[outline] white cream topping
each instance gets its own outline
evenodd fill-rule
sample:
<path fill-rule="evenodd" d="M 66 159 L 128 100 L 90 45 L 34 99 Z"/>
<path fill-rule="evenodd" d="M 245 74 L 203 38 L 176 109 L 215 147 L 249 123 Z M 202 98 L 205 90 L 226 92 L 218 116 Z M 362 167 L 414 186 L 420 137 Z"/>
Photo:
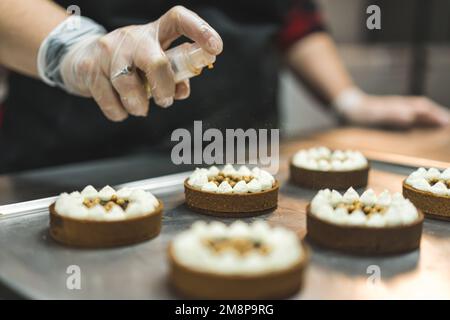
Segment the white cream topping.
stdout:
<path fill-rule="evenodd" d="M 113 195 L 114 195 L 116 191 L 111 187 L 109 186 L 104 186 L 106 187 L 102 188 L 98 194 L 99 198 L 104 201 L 110 200 Z"/>
<path fill-rule="evenodd" d="M 392 201 L 391 193 L 390 195 L 389 191 L 385 190 L 380 194 L 378 198 L 378 202 L 377 203 L 382 206 L 389 207 Z"/>
<path fill-rule="evenodd" d="M 418 190 L 431 193 L 436 195 L 443 196 L 450 196 L 450 168 L 448 168 L 441 172 L 441 171 L 435 168 L 429 168 L 428 170 L 424 168 L 419 168 L 408 176 L 406 180 L 406 184 Z"/>
<path fill-rule="evenodd" d="M 252 176 L 252 171 L 247 167 L 243 165 L 244 166 L 241 166 L 237 172 L 237 176 L 242 176 L 240 177 L 248 176 Z"/>
<path fill-rule="evenodd" d="M 108 220 L 123 220 L 127 218 L 127 217 L 124 210 L 119 206 L 113 206 L 113 207 L 110 211 L 105 214 L 105 219 Z"/>
<path fill-rule="evenodd" d="M 349 215 L 347 219 L 347 223 L 350 225 L 364 225 L 366 222 L 366 215 L 360 210 L 356 210 L 350 214 Z"/>
<path fill-rule="evenodd" d="M 350 204 L 358 200 L 359 200 L 359 196 L 357 192 L 351 187 L 344 193 L 343 198 L 343 202 L 349 204 Z"/>
<path fill-rule="evenodd" d="M 119 189 L 116 193 L 116 195 L 120 198 L 128 199 L 130 196 L 133 190 L 129 188 L 125 187 L 121 189 Z"/>
<path fill-rule="evenodd" d="M 328 171 L 349 171 L 367 167 L 368 162 L 364 155 L 358 151 L 348 150 L 343 151 L 339 150 L 332 151 L 325 147 L 317 147 L 298 151 L 294 156 L 292 161 L 295 166 L 311 170 Z"/>
<path fill-rule="evenodd" d="M 258 179 L 252 179 L 248 184 L 248 189 L 250 193 L 262 192 L 262 185 Z"/>
<path fill-rule="evenodd" d="M 211 166 L 208 170 L 207 174 L 208 178 L 210 177 L 217 176 L 220 172 L 220 170 L 215 166 Z"/>
<path fill-rule="evenodd" d="M 372 189 L 369 189 L 361 195 L 360 200 L 364 205 L 372 206 L 376 204 L 377 202 L 377 197 L 375 193 Z"/>
<path fill-rule="evenodd" d="M 237 170 L 230 164 L 226 164 L 221 170 L 214 166 L 210 167 L 209 169 L 203 168 L 202 169 L 198 168 L 192 173 L 188 179 L 187 183 L 194 188 L 204 191 L 222 193 L 252 193 L 264 191 L 272 188 L 275 183 L 275 178 L 270 173 L 265 170 L 255 167 L 251 170 L 247 167 L 243 165 Z M 241 180 L 237 182 L 233 187 L 230 183 L 222 181 L 218 186 L 214 187 L 212 179 L 219 176 L 219 174 L 235 179 L 241 179 L 245 177 L 249 178 L 248 182 Z"/>
<path fill-rule="evenodd" d="M 439 178 L 441 173 L 440 172 L 438 169 L 434 168 L 430 168 L 425 175 L 426 180 L 437 179 Z"/>
<path fill-rule="evenodd" d="M 218 187 L 217 193 L 231 193 L 233 192 L 233 188 L 231 186 L 227 181 L 222 181 Z"/>
<path fill-rule="evenodd" d="M 419 218 L 418 211 L 411 202 L 403 197 L 399 192 L 392 195 L 386 190 L 377 196 L 372 189 L 368 189 L 360 196 L 353 188 L 349 188 L 343 195 L 334 190 L 330 191 L 329 189 L 320 190 L 311 202 L 310 207 L 311 213 L 321 219 L 335 224 L 346 225 L 351 225 L 371 227 L 381 227 L 394 226 L 412 223 Z M 365 208 L 370 211 L 363 212 Z"/>
<path fill-rule="evenodd" d="M 88 218 L 92 220 L 106 220 L 106 216 L 107 212 L 105 208 L 101 205 L 97 205 L 93 207 L 88 209 L 83 205 L 83 207 L 78 207 L 77 206 L 76 211 L 70 212 L 59 211 L 55 208 L 59 214 L 69 216 L 75 218 Z M 80 215 L 80 211 L 86 214 L 85 216 Z"/>
<path fill-rule="evenodd" d="M 336 190 L 332 190 L 330 197 L 331 203 L 332 206 L 336 206 L 338 203 L 342 202 L 342 198 L 343 198 L 341 194 L 337 191 Z"/>
<path fill-rule="evenodd" d="M 98 192 L 93 186 L 89 185 L 90 186 L 86 186 L 81 193 L 82 196 L 87 199 L 92 199 L 98 197 Z"/>
<path fill-rule="evenodd" d="M 201 188 L 202 191 L 211 192 L 216 192 L 218 191 L 218 187 L 215 183 L 211 182 L 207 182 L 209 183 L 204 184 Z"/>
<path fill-rule="evenodd" d="M 208 183 L 208 173 L 209 173 L 207 169 L 201 169 L 197 168 L 191 175 L 189 178 L 187 183 L 191 186 L 195 188 L 201 188 L 204 184 Z"/>
<path fill-rule="evenodd" d="M 444 184 L 444 183 L 440 181 L 434 184 L 434 185 L 430 187 L 430 191 L 433 193 L 440 195 L 447 195 L 448 191 L 446 184 Z"/>
<path fill-rule="evenodd" d="M 159 205 L 158 199 L 151 193 L 141 189 L 132 190 L 128 188 L 124 188 L 117 191 L 108 186 L 98 191 L 92 186 L 87 186 L 82 192 L 62 193 L 55 202 L 55 209 L 58 214 L 78 219 L 99 220 L 124 220 L 128 218 L 150 214 L 154 212 Z M 87 201 L 93 200 L 98 198 L 104 202 L 111 202 L 113 197 L 120 198 L 128 203 L 125 210 L 119 204 L 113 204 L 108 211 L 103 205 L 99 204 L 88 207 L 84 204 Z"/>
<path fill-rule="evenodd" d="M 222 171 L 225 175 L 234 176 L 232 175 L 236 174 L 236 172 L 235 168 L 230 164 L 226 164 L 223 168 Z"/>
<path fill-rule="evenodd" d="M 444 180 L 450 180 L 450 168 L 445 169 L 442 173 L 441 172 L 440 178 Z"/>
<path fill-rule="evenodd" d="M 267 222 L 257 221 L 251 224 L 247 224 L 239 220 L 228 226 L 220 222 L 213 222 L 209 224 L 202 222 L 195 222 L 190 229 L 177 235 L 172 243 L 173 255 L 177 262 L 185 266 L 196 270 L 230 275 L 249 274 L 258 274 L 287 269 L 298 263 L 304 254 L 303 250 L 295 233 L 280 227 L 271 228 Z M 230 246 L 218 251 L 208 244 L 216 239 L 225 239 L 229 241 L 237 240 L 239 241 L 246 240 L 256 242 L 260 245 L 268 249 L 264 252 L 256 250 L 250 250 L 244 253 L 240 252 L 234 247 Z"/>
<path fill-rule="evenodd" d="M 241 180 L 242 181 L 237 182 L 233 188 L 233 192 L 236 193 L 247 193 L 249 190 L 248 186 L 246 182 Z"/>

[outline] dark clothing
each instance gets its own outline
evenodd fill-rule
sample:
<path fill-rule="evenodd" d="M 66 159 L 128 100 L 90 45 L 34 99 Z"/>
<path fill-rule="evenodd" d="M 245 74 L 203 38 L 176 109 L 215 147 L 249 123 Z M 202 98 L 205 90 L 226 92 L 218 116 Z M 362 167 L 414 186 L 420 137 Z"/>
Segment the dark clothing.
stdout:
<path fill-rule="evenodd" d="M 130 0 L 76 1 L 57 1 L 64 7 L 75 4 L 81 8 L 81 14 L 95 20 L 109 30 L 132 24 L 142 24 L 155 20 L 174 5 L 181 4 L 197 13 L 217 30 L 224 42 L 224 51 L 217 59 L 213 70 L 205 70 L 201 76 L 191 79 L 192 94 L 189 99 L 175 102 L 173 106 L 164 110 L 151 103 L 148 118 L 130 117 L 122 123 L 114 123 L 107 120 L 93 100 L 71 96 L 59 89 L 50 87 L 39 81 L 13 73 L 10 78 L 10 93 L 5 105 L 3 124 L 0 130 L 0 173 L 104 157 L 116 156 L 162 144 L 170 145 L 170 133 L 177 128 L 190 128 L 195 120 L 203 120 L 204 130 L 209 127 L 222 128 L 263 128 L 278 127 L 276 100 L 278 74 L 277 43 L 284 49 L 308 33 L 321 29 L 320 20 L 314 6 L 308 1 L 267 1 L 257 0 L 223 1 L 200 0 L 183 2 Z"/>

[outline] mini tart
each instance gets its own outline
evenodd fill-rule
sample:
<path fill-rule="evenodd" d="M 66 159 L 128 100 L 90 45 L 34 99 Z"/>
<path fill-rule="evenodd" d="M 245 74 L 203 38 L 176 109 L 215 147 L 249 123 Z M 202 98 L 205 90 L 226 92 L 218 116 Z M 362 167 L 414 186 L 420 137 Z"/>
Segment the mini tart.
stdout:
<path fill-rule="evenodd" d="M 365 157 L 360 153 L 355 151 L 342 151 L 338 150 L 332 151 L 324 147 L 320 147 L 307 150 L 301 150 L 294 155 L 290 162 L 290 180 L 293 184 L 306 188 L 315 189 L 330 188 L 340 190 L 344 190 L 350 187 L 358 188 L 367 186 L 368 180 L 368 176 L 370 168 L 369 163 Z M 338 155 L 336 159 L 332 159 L 336 153 Z"/>
<path fill-rule="evenodd" d="M 304 245 L 297 238 L 295 244 L 300 252 L 300 255 L 285 266 L 276 268 L 261 268 L 257 271 L 253 272 L 247 267 L 246 273 L 237 271 L 231 272 L 224 271 L 229 265 L 230 259 L 222 264 L 218 264 L 214 270 L 211 266 L 204 267 L 199 261 L 197 266 L 182 261 L 183 259 L 177 256 L 176 239 L 170 245 L 168 251 L 168 256 L 170 268 L 169 278 L 175 290 L 183 296 L 198 299 L 273 299 L 289 297 L 299 291 L 303 284 L 304 272 L 308 259 L 308 252 Z M 226 251 L 223 245 L 226 241 L 230 241 L 230 238 L 221 236 L 218 240 L 220 241 L 222 250 Z M 267 223 L 259 221 L 257 224 L 267 225 Z M 246 247 L 242 242 L 238 242 L 241 247 Z M 283 259 L 285 255 L 280 255 L 278 260 Z M 286 256 L 293 253 L 292 252 L 286 252 Z M 234 237 L 235 241 L 240 237 Z M 211 254 L 221 254 L 220 252 Z M 219 223 L 214 222 L 215 226 Z M 260 246 L 258 250 L 263 249 Z M 285 230 L 289 233 L 293 232 Z M 296 238 L 296 234 L 292 235 Z M 218 250 L 216 246 L 214 250 Z"/>
<path fill-rule="evenodd" d="M 403 181 L 403 193 L 404 197 L 409 199 L 416 207 L 423 211 L 427 217 L 450 221 L 450 168 L 441 173 L 439 170 L 432 168 L 428 169 L 420 168 L 411 174 L 408 178 Z M 440 187 L 435 187 L 439 183 Z"/>
<path fill-rule="evenodd" d="M 406 183 L 406 179 L 403 183 L 403 193 L 404 197 L 408 199 L 418 208 L 424 212 L 427 217 L 450 221 L 450 197 L 443 195 L 437 195 L 430 192 L 418 190 Z"/>
<path fill-rule="evenodd" d="M 338 190 L 344 190 L 352 186 L 356 188 L 361 188 L 367 186 L 370 167 L 368 166 L 361 169 L 349 171 L 325 171 L 311 170 L 297 167 L 291 163 L 290 166 L 290 179 L 292 183 L 298 186 L 313 189 L 320 189 L 329 187 L 330 188 Z"/>
<path fill-rule="evenodd" d="M 313 214 L 312 203 L 307 208 L 307 238 L 314 243 L 327 248 L 358 255 L 383 255 L 396 254 L 411 251 L 419 248 L 424 216 L 419 210 L 415 219 L 404 222 L 393 223 L 382 226 L 368 226 L 367 223 L 352 224 L 346 223 L 336 223 L 318 216 L 317 212 Z"/>
<path fill-rule="evenodd" d="M 214 173 L 211 173 L 213 166 L 209 169 L 198 169 L 194 172 L 192 176 L 184 181 L 185 197 L 185 203 L 191 209 L 200 213 L 214 216 L 225 217 L 240 217 L 253 216 L 267 213 L 273 210 L 277 207 L 278 199 L 279 184 L 268 172 L 264 173 L 271 182 L 266 181 L 262 183 L 263 189 L 241 192 L 236 192 L 233 187 L 227 192 L 210 191 L 202 185 L 195 185 L 196 180 L 194 180 L 194 186 L 191 182 L 197 171 L 197 175 L 202 170 L 207 176 L 206 181 L 210 185 L 218 176 L 229 179 L 234 186 L 240 181 L 244 181 L 249 186 L 259 179 L 257 172 L 263 171 L 253 170 L 251 174 L 245 175 L 241 175 L 229 165 L 220 171 L 216 168 Z M 215 183 L 221 187 L 223 180 L 219 183 Z"/>
<path fill-rule="evenodd" d="M 64 194 L 54 203 L 49 207 L 50 219 L 50 225 L 49 232 L 51 237 L 56 241 L 62 244 L 75 247 L 94 248 L 111 247 L 127 245 L 141 242 L 155 237 L 160 234 L 163 208 L 163 203 L 155 198 L 150 193 L 140 190 L 136 193 L 131 192 L 130 199 L 126 199 L 128 204 L 135 203 L 140 197 L 151 196 L 153 203 L 152 207 L 143 207 L 147 211 L 136 212 L 136 207 L 128 215 L 125 209 L 122 216 L 118 215 L 115 217 L 103 217 L 99 210 L 95 210 L 96 214 L 90 215 L 87 207 L 87 213 L 82 208 L 83 214 L 77 214 L 75 206 L 58 204 L 58 200 L 62 197 L 70 197 L 70 195 Z M 105 215 L 108 215 L 114 205 L 112 202 L 117 202 L 121 203 L 120 199 L 126 200 L 113 194 L 113 200 L 102 200 L 95 205 L 100 205 L 105 208 Z M 83 205 L 86 203 L 95 203 L 99 198 L 91 193 L 88 199 L 83 199 Z M 63 208 L 62 212 L 57 212 L 57 207 Z M 81 196 L 78 192 L 75 196 Z M 86 188 L 94 189 L 90 186 Z M 121 211 L 115 211 L 117 214 Z M 121 189 L 119 193 L 125 189 Z"/>

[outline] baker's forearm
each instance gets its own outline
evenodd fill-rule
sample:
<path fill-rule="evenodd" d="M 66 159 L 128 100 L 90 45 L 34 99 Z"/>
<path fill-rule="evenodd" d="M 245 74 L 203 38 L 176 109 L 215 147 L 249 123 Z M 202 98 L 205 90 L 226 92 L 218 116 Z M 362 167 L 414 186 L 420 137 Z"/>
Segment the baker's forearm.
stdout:
<path fill-rule="evenodd" d="M 391 125 L 397 127 L 405 127 L 420 124 L 436 126 L 450 125 L 450 112 L 435 102 L 426 98 L 394 96 L 379 96 L 367 94 L 356 88 L 349 74 L 346 70 L 338 54 L 334 43 L 330 36 L 323 32 L 311 34 L 294 45 L 287 54 L 288 61 L 293 69 L 311 85 L 315 87 L 321 95 L 325 97 L 342 116 L 352 123 L 367 125 Z"/>
<path fill-rule="evenodd" d="M 37 77 L 38 75 L 36 64 L 37 55 L 40 45 L 47 35 L 61 22 L 67 17 L 64 9 L 50 1 L 46 0 L 0 0 L 0 64 L 19 72 Z"/>
<path fill-rule="evenodd" d="M 287 55 L 288 62 L 293 70 L 299 74 L 310 84 L 321 93 L 324 97 L 330 101 L 334 100 L 344 90 L 353 86 L 353 81 L 343 65 L 335 46 L 334 42 L 328 34 L 324 32 L 313 33 L 292 46 Z"/>

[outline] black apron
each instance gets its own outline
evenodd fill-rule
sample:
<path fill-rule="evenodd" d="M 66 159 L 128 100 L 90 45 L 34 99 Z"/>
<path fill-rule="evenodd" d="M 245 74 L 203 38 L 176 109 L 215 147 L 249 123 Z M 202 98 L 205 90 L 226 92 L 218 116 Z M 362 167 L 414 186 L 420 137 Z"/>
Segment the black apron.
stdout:
<path fill-rule="evenodd" d="M 204 130 L 210 127 L 219 128 L 272 128 L 278 126 L 276 102 L 277 98 L 278 66 L 277 52 L 274 39 L 283 23 L 292 1 L 263 1 L 259 0 L 219 1 L 204 0 L 194 1 L 164 1 L 132 0 L 74 1 L 57 1 L 64 7 L 74 4 L 81 8 L 81 14 L 93 19 L 110 30 L 130 24 L 141 24 L 155 20 L 174 5 L 181 4 L 196 12 L 216 29 L 224 40 L 224 51 L 218 58 L 212 70 L 206 70 L 198 77 L 191 79 L 191 95 L 189 99 L 176 102 L 171 108 L 163 109 L 151 104 L 148 118 L 130 117 L 122 123 L 114 123 L 107 120 L 92 99 L 74 97 L 57 88 L 52 88 L 37 80 L 13 73 L 10 77 L 10 93 L 5 105 L 4 122 L 0 132 L 0 173 L 120 155 L 161 145 L 170 146 L 170 135 L 175 128 L 192 128 L 194 120 L 203 120 Z"/>

